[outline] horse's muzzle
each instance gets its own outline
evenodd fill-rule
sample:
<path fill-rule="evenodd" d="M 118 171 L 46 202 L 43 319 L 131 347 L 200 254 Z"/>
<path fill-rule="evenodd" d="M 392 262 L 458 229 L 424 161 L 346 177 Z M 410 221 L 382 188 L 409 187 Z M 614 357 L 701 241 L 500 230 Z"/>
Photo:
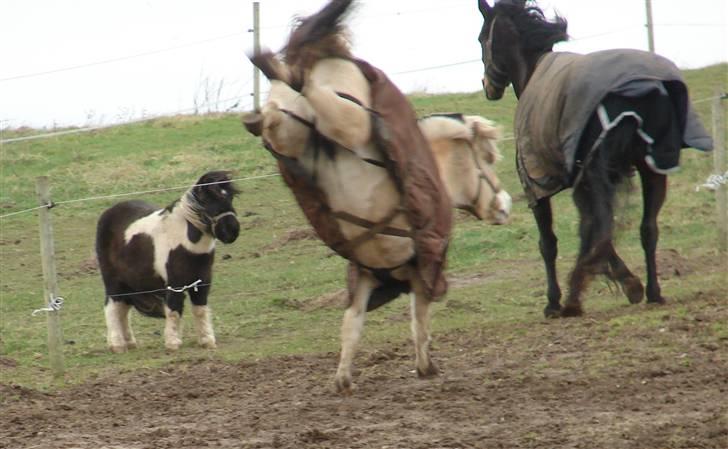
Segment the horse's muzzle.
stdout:
<path fill-rule="evenodd" d="M 226 244 L 233 243 L 238 238 L 240 230 L 240 225 L 236 216 L 231 214 L 232 215 L 227 215 L 217 220 L 213 226 L 213 234 L 218 240 Z"/>
<path fill-rule="evenodd" d="M 497 89 L 492 86 L 488 81 L 487 77 L 482 79 L 483 88 L 485 95 L 487 99 L 492 101 L 502 99 L 505 89 Z"/>
<path fill-rule="evenodd" d="M 263 127 L 263 117 L 258 111 L 247 113 L 242 116 L 242 122 L 246 129 L 252 134 L 259 137 L 262 133 Z"/>

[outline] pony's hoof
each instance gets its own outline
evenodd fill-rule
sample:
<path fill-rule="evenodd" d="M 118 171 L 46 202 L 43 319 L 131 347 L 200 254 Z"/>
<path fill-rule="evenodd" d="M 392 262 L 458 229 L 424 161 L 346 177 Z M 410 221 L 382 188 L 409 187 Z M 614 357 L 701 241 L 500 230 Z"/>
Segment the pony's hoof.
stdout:
<path fill-rule="evenodd" d="M 206 338 L 201 338 L 198 343 L 202 347 L 208 349 L 216 349 L 217 347 L 215 338 L 205 337 Z"/>
<path fill-rule="evenodd" d="M 577 304 L 575 305 L 567 305 L 562 309 L 561 314 L 562 317 L 579 317 L 583 315 L 583 311 L 581 307 L 581 305 Z"/>
<path fill-rule="evenodd" d="M 138 345 L 135 339 L 131 341 L 127 341 L 126 345 L 128 349 L 132 350 L 133 349 L 137 349 Z"/>
<path fill-rule="evenodd" d="M 165 343 L 165 346 L 168 351 L 175 352 L 180 348 L 182 343 L 181 340 L 177 339 Z"/>
<path fill-rule="evenodd" d="M 631 304 L 636 304 L 641 302 L 643 298 L 644 294 L 644 289 L 639 279 L 635 278 L 627 279 L 623 284 L 623 290 L 628 299 Z"/>
<path fill-rule="evenodd" d="M 649 304 L 654 304 L 663 305 L 667 303 L 667 300 L 663 297 L 659 295 L 657 297 L 651 298 L 648 297 L 647 302 Z"/>
<path fill-rule="evenodd" d="M 438 367 L 435 363 L 431 361 L 427 367 L 423 368 L 417 367 L 417 374 L 419 378 L 429 378 L 437 376 L 441 373 Z"/>
<path fill-rule="evenodd" d="M 556 307 L 548 306 L 544 309 L 544 314 L 545 318 L 559 318 L 561 315 L 561 308 L 560 306 Z"/>
<path fill-rule="evenodd" d="M 108 348 L 114 353 L 123 353 L 127 352 L 128 346 L 126 345 L 112 345 Z"/>
<path fill-rule="evenodd" d="M 337 377 L 335 381 L 336 392 L 342 396 L 351 396 L 353 388 L 351 377 L 347 376 Z"/>

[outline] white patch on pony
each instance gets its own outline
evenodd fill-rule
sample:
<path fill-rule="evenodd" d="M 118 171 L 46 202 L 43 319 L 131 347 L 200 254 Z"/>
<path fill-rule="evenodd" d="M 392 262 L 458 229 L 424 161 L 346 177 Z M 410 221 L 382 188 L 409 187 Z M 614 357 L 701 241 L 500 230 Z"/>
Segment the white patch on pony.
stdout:
<path fill-rule="evenodd" d="M 215 247 L 215 239 L 205 231 L 198 242 L 192 243 L 187 236 L 187 221 L 186 217 L 187 207 L 184 200 L 185 196 L 182 201 L 176 204 L 170 213 L 164 209 L 156 211 L 132 223 L 126 230 L 124 236 L 127 245 L 136 234 L 146 234 L 152 238 L 154 249 L 154 261 L 153 265 L 156 273 L 167 283 L 168 277 L 166 266 L 169 254 L 173 250 L 181 246 L 191 253 L 198 254 L 209 254 Z"/>
<path fill-rule="evenodd" d="M 201 306 L 192 305 L 192 312 L 198 336 L 198 343 L 203 347 L 210 349 L 216 349 L 216 340 L 212 326 L 211 313 L 209 308 L 207 305 Z"/>
<path fill-rule="evenodd" d="M 109 299 L 107 303 L 104 307 L 105 318 L 107 327 L 107 343 L 110 350 L 115 353 L 127 352 L 127 342 L 124 333 L 125 332 L 124 325 L 130 306 L 122 302 Z"/>
<path fill-rule="evenodd" d="M 512 208 L 512 199 L 510 195 L 505 190 L 501 190 L 497 195 L 500 205 L 499 216 L 495 218 L 499 224 L 505 224 L 508 220 L 510 216 Z"/>
<path fill-rule="evenodd" d="M 172 352 L 178 350 L 182 343 L 181 336 L 181 315 L 177 312 L 172 310 L 165 305 L 165 328 L 164 332 L 165 342 L 165 347 Z"/>

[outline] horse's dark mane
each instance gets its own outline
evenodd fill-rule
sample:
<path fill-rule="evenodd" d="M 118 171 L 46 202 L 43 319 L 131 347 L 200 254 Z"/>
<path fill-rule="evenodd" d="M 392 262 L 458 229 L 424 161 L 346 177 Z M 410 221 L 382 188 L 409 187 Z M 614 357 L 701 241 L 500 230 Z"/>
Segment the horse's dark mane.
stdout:
<path fill-rule="evenodd" d="M 299 19 L 284 51 L 286 62 L 292 65 L 303 63 L 305 65 L 311 61 L 323 57 L 350 57 L 347 39 L 346 28 L 343 23 L 348 15 L 355 0 L 331 0 L 324 8 L 314 15 Z"/>
<path fill-rule="evenodd" d="M 493 17 L 500 15 L 506 16 L 511 19 L 521 37 L 521 43 L 526 50 L 547 51 L 552 50 L 553 45 L 559 42 L 568 40 L 567 28 L 568 24 L 566 19 L 556 14 L 553 20 L 549 21 L 542 10 L 533 4 L 529 5 L 522 0 L 502 0 L 493 6 Z"/>

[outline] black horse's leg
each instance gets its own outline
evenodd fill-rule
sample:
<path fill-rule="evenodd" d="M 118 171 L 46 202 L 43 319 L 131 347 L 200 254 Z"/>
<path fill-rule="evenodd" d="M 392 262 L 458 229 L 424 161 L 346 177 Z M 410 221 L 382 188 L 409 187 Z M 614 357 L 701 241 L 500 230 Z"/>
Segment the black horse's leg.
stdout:
<path fill-rule="evenodd" d="M 539 247 L 545 266 L 548 290 L 547 293 L 548 303 L 543 312 L 546 318 L 559 316 L 561 308 L 560 302 L 561 292 L 558 282 L 555 263 L 558 251 L 558 240 L 553 231 L 553 219 L 550 198 L 541 198 L 532 209 L 539 231 Z"/>
<path fill-rule="evenodd" d="M 619 283 L 623 291 L 627 297 L 630 303 L 635 304 L 641 302 L 644 295 L 644 289 L 638 277 L 633 274 L 616 252 L 614 246 L 610 245 L 609 265 L 611 270 L 608 275 L 611 279 Z"/>
<path fill-rule="evenodd" d="M 665 299 L 661 296 L 661 292 L 657 276 L 657 269 L 655 256 L 659 233 L 657 222 L 657 217 L 666 197 L 667 185 L 667 176 L 656 173 L 650 169 L 643 162 L 636 166 L 640 173 L 643 195 L 643 216 L 640 229 L 641 241 L 645 255 L 647 274 L 646 294 L 648 303 L 665 303 Z"/>

